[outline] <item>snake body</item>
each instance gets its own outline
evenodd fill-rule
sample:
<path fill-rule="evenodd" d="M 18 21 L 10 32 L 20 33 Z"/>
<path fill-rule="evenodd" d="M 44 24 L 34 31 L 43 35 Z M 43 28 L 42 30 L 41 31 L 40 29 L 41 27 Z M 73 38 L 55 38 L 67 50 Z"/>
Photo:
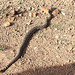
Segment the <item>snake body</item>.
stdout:
<path fill-rule="evenodd" d="M 20 56 L 22 56 L 24 51 L 26 51 L 26 49 L 32 36 L 33 36 L 33 34 L 40 30 L 44 28 L 47 28 L 50 24 L 50 20 L 54 17 L 52 16 L 54 15 L 50 14 L 51 15 L 47 20 L 45 25 L 41 26 L 37 26 L 31 29 L 28 33 L 24 39 L 24 41 L 20 48 L 20 49 L 17 55 L 8 65 L 3 68 L 5 69 L 0 70 L 0 72 L 4 73 L 2 72 L 4 72 L 14 63 L 20 58 L 22 57 Z"/>

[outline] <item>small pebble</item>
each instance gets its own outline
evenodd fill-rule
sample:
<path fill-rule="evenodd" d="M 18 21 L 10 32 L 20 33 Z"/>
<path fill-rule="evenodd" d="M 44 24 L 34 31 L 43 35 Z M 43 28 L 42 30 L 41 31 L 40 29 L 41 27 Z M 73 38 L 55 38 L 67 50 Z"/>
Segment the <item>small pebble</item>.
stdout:
<path fill-rule="evenodd" d="M 19 15 L 16 15 L 16 17 L 19 17 Z"/>
<path fill-rule="evenodd" d="M 23 14 L 19 14 L 19 17 L 23 16 L 21 15 Z"/>
<path fill-rule="evenodd" d="M 56 47 L 55 48 L 55 49 L 59 49 L 59 46 L 58 46 Z"/>
<path fill-rule="evenodd" d="M 8 17 L 8 21 L 11 22 L 13 22 L 14 18 L 15 17 Z"/>
<path fill-rule="evenodd" d="M 34 47 L 34 49 L 39 49 L 36 47 Z"/>
<path fill-rule="evenodd" d="M 21 65 L 20 61 L 19 64 L 20 65 Z"/>
<path fill-rule="evenodd" d="M 71 60 L 66 61 L 69 62 L 71 62 Z"/>
<path fill-rule="evenodd" d="M 65 16 L 65 13 L 64 12 L 60 12 L 63 13 L 61 14 Z"/>
<path fill-rule="evenodd" d="M 30 7 L 27 8 L 28 11 L 33 9 Z"/>
<path fill-rule="evenodd" d="M 60 58 L 60 56 L 58 55 L 55 57 Z"/>
<path fill-rule="evenodd" d="M 30 25 L 30 22 L 25 23 L 28 25 Z"/>
<path fill-rule="evenodd" d="M 28 59 L 28 62 L 30 62 L 30 59 Z"/>
<path fill-rule="evenodd" d="M 58 14 L 59 12 L 58 8 L 57 10 L 56 8 L 52 13 L 54 16 Z"/>
<path fill-rule="evenodd" d="M 36 17 L 36 13 L 33 13 L 33 17 Z"/>
<path fill-rule="evenodd" d="M 32 12 L 35 8 L 32 7 Z"/>
<path fill-rule="evenodd" d="M 30 18 L 32 15 L 32 13 L 29 13 Z"/>
<path fill-rule="evenodd" d="M 59 29 L 55 28 L 54 27 L 54 31 L 57 31 Z"/>
<path fill-rule="evenodd" d="M 9 27 L 10 26 L 10 22 L 6 21 L 8 22 L 6 22 L 2 25 L 5 27 Z"/>
<path fill-rule="evenodd" d="M 19 5 L 18 10 L 21 8 Z"/>
<path fill-rule="evenodd" d="M 9 51 L 12 53 L 13 55 L 13 51 Z"/>
<path fill-rule="evenodd" d="M 44 7 L 41 7 L 42 11 L 45 11 L 43 12 L 48 13 L 48 9 Z"/>
<path fill-rule="evenodd" d="M 31 24 L 31 20 L 27 19 L 26 21 L 27 23 L 25 24 L 30 25 Z"/>
<path fill-rule="evenodd" d="M 11 16 L 13 16 L 15 14 L 15 10 L 14 9 L 10 11 Z"/>

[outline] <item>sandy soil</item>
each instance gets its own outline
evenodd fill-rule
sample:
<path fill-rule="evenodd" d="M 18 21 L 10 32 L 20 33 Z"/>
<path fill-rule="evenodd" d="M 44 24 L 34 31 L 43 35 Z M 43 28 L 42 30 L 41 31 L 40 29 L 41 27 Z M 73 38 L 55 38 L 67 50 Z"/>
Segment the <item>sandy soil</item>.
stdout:
<path fill-rule="evenodd" d="M 74 8 L 75 10 L 74 0 L 7 0 L 0 0 L 0 48 L 2 47 L 4 47 L 4 50 L 2 50 L 0 49 L 0 70 L 6 66 L 16 55 L 23 41 L 25 36 L 29 30 L 36 26 L 42 25 L 46 23 L 46 20 L 49 15 L 46 13 L 42 12 L 41 7 L 45 7 L 48 9 L 52 8 L 56 8 L 62 11 L 61 12 L 61 13 L 51 20 L 51 25 L 46 29 L 41 30 L 36 33 L 31 40 L 27 48 L 26 52 L 23 57 L 13 64 L 5 73 L 1 74 L 0 75 L 75 75 L 75 17 Z M 12 25 L 8 27 L 4 27 L 3 24 L 7 21 L 9 16 L 14 16 L 14 21 L 12 21 Z"/>

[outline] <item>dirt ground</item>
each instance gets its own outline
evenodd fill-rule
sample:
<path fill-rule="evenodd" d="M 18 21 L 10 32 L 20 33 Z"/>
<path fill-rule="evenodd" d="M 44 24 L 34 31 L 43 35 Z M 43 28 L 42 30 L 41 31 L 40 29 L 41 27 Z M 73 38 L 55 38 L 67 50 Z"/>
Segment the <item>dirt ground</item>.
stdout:
<path fill-rule="evenodd" d="M 17 61 L 6 71 L 2 74 L 1 72 L 0 75 L 75 75 L 75 13 L 74 6 L 75 8 L 74 0 L 0 0 L 0 70 L 4 68 L 16 55 L 21 45 L 22 44 L 25 37 L 29 30 L 33 28 L 34 27 L 38 26 L 43 25 L 46 23 L 46 20 L 49 15 L 41 9 L 41 7 L 45 7 L 48 9 L 52 8 L 56 8 L 60 10 L 62 12 L 59 14 L 51 20 L 51 25 L 47 28 L 45 30 L 45 28 L 39 31 L 35 34 L 34 35 L 30 41 L 30 42 L 27 48 L 26 52 L 22 58 Z M 10 21 L 9 17 L 12 17 L 13 15 L 14 19 L 11 23 L 11 26 L 5 27 L 4 24 L 5 22 Z"/>

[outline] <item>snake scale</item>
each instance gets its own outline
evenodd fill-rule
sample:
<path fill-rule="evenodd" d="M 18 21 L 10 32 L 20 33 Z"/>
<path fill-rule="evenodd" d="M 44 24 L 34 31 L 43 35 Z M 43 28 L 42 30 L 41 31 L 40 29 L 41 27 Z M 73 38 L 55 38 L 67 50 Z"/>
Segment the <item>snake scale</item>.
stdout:
<path fill-rule="evenodd" d="M 47 18 L 46 22 L 47 23 L 42 26 L 37 26 L 33 28 L 29 31 L 24 39 L 24 41 L 21 46 L 18 53 L 14 59 L 6 66 L 1 70 L 0 71 L 1 73 L 5 72 L 8 68 L 20 58 L 21 58 L 22 54 L 23 56 L 24 50 L 25 52 L 27 47 L 29 43 L 29 42 L 33 35 L 35 33 L 40 30 L 44 28 L 47 28 L 50 24 L 51 19 L 54 18 L 53 13 L 52 15 L 53 10 L 51 10 L 53 9 L 49 10 L 50 17 L 48 18 Z"/>

